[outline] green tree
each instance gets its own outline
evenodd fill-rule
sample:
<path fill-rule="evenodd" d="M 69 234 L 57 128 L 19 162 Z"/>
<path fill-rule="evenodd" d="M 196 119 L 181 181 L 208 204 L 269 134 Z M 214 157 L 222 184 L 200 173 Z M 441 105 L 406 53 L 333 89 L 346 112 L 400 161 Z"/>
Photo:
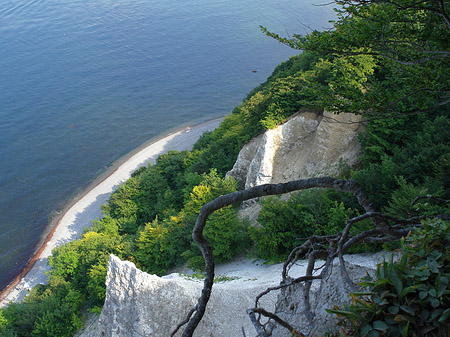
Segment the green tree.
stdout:
<path fill-rule="evenodd" d="M 230 206 L 217 211 L 211 215 L 207 222 L 205 234 L 211 242 L 213 253 L 219 262 L 223 262 L 229 260 L 237 254 L 243 251 L 245 245 L 248 241 L 247 230 L 245 225 L 238 219 L 236 207 Z M 185 204 L 183 211 L 183 220 L 188 226 L 190 235 L 196 219 L 203 205 L 222 195 L 237 191 L 237 182 L 232 178 L 221 178 L 214 168 L 207 174 L 203 174 L 201 183 L 193 188 L 189 199 Z M 191 243 L 191 248 L 184 252 L 184 256 L 188 258 L 194 267 L 199 267 L 197 261 L 200 254 L 199 248 Z"/>
<path fill-rule="evenodd" d="M 247 227 L 240 222 L 237 212 L 236 207 L 228 206 L 213 213 L 207 221 L 207 226 L 205 229 L 205 235 L 211 243 L 213 249 L 213 253 L 217 262 L 223 262 L 228 261 L 238 254 L 244 251 L 248 243 Z"/>
<path fill-rule="evenodd" d="M 156 219 L 146 225 L 143 231 L 139 232 L 139 237 L 136 242 L 137 249 L 134 254 L 140 266 L 147 271 L 160 275 L 164 274 L 168 268 L 172 267 L 177 263 L 176 258 L 177 248 L 176 243 L 170 241 L 170 229 L 156 218 Z"/>
<path fill-rule="evenodd" d="M 265 198 L 262 202 L 263 207 L 259 213 L 258 220 L 262 227 L 249 227 L 249 233 L 251 238 L 255 243 L 255 252 L 257 256 L 272 262 L 277 262 L 285 259 L 290 252 L 296 245 L 300 244 L 308 237 L 314 233 L 316 226 L 316 222 L 314 216 L 309 212 L 305 208 L 301 203 L 298 194 L 292 196 L 289 200 L 285 201 L 278 197 Z"/>
<path fill-rule="evenodd" d="M 450 75 L 448 71 L 450 67 L 450 5 L 448 1 L 432 0 L 404 0 L 400 1 L 384 0 L 335 0 L 338 16 L 333 28 L 322 32 L 314 31 L 305 36 L 295 35 L 291 38 L 284 38 L 263 29 L 267 34 L 294 48 L 308 51 L 322 58 L 316 65 L 329 61 L 330 76 L 324 91 L 317 89 L 317 93 L 324 94 L 321 100 L 324 107 L 335 112 L 345 111 L 387 115 L 400 113 L 407 114 L 430 110 L 448 104 L 450 100 Z"/>

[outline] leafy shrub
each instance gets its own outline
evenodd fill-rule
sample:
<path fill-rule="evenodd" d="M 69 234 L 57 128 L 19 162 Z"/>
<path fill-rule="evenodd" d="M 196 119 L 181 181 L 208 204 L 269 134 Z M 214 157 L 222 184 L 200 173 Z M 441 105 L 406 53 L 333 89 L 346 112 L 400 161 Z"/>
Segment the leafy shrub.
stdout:
<path fill-rule="evenodd" d="M 248 241 L 247 228 L 238 218 L 237 213 L 237 209 L 233 206 L 229 206 L 218 210 L 209 216 L 205 227 L 204 234 L 208 239 L 213 249 L 214 258 L 219 262 L 224 262 L 229 260 L 236 255 L 242 252 Z M 201 183 L 193 188 L 189 201 L 185 203 L 184 214 L 184 220 L 192 228 L 202 206 L 207 203 L 222 195 L 237 191 L 237 182 L 232 178 L 221 178 L 218 174 L 216 170 L 211 170 L 209 174 L 203 174 L 203 179 Z M 184 256 L 188 258 L 191 265 L 198 269 L 203 263 L 199 257 L 200 252 L 197 246 L 193 245 L 188 251 L 184 252 Z"/>
<path fill-rule="evenodd" d="M 300 202 L 298 194 L 294 194 L 287 202 L 278 197 L 274 197 L 266 198 L 261 202 L 263 206 L 258 217 L 258 222 L 262 227 L 249 227 L 249 233 L 250 237 L 255 243 L 255 255 L 271 262 L 277 262 L 285 259 L 292 249 L 297 245 L 302 243 L 301 239 L 305 239 L 314 233 L 315 221 L 314 216 L 305 210 L 305 208 Z"/>
<path fill-rule="evenodd" d="M 5 308 L 0 311 L 0 336 L 37 337 L 65 337 L 72 336 L 74 332 L 82 326 L 82 321 L 80 311 L 85 299 L 81 293 L 71 287 L 70 283 L 60 279 L 58 280 L 52 279 L 50 285 L 39 285 L 33 288 L 28 297 L 20 303 L 14 303 Z"/>
<path fill-rule="evenodd" d="M 345 221 L 358 214 L 358 210 L 346 205 L 356 206 L 355 197 L 337 193 L 332 190 L 318 189 L 313 189 L 299 193 L 293 193 L 286 202 L 280 197 L 271 197 L 261 200 L 262 207 L 258 219 L 259 227 L 249 227 L 250 238 L 255 242 L 254 254 L 258 257 L 273 262 L 284 260 L 294 247 L 302 244 L 310 235 L 332 235 L 337 233 L 345 227 Z M 366 230 L 367 223 L 361 223 L 354 227 L 354 231 Z M 361 247 L 357 245 L 351 252 L 357 252 Z M 374 249 L 364 246 L 365 253 Z"/>
<path fill-rule="evenodd" d="M 353 177 L 363 188 L 377 209 L 381 209 L 387 206 L 394 191 L 401 188 L 406 192 L 405 184 L 410 184 L 418 189 L 426 189 L 428 193 L 448 199 L 450 195 L 450 176 L 447 172 L 449 167 L 450 139 L 450 121 L 444 112 L 442 115 L 437 114 L 433 116 L 422 114 L 393 119 L 373 120 L 369 122 L 364 135 L 361 139 L 362 147 L 362 159 L 364 166 L 360 171 L 354 172 Z"/>
<path fill-rule="evenodd" d="M 241 223 L 238 217 L 237 210 L 233 206 L 229 206 L 216 211 L 208 218 L 204 232 L 205 237 L 209 240 L 212 247 L 214 256 L 217 262 L 223 262 L 231 260 L 235 256 L 243 252 L 247 247 L 248 240 L 247 227 Z"/>
<path fill-rule="evenodd" d="M 412 201 L 418 196 L 422 196 L 429 195 L 429 192 L 427 188 L 423 186 L 415 186 L 414 184 L 408 183 L 406 181 L 403 177 L 399 177 L 397 181 L 399 188 L 392 193 L 391 199 L 389 202 L 389 206 L 385 208 L 386 212 L 391 215 L 398 218 L 408 218 L 414 216 L 424 215 L 441 214 L 448 212 L 450 209 L 444 205 L 426 200 L 417 202 L 413 206 Z"/>
<path fill-rule="evenodd" d="M 347 327 L 353 333 L 359 336 L 447 336 L 450 326 L 450 228 L 449 224 L 440 220 L 431 220 L 423 223 L 423 229 L 412 234 L 403 241 L 401 250 L 403 255 L 398 263 L 392 260 L 378 264 L 374 280 L 368 276 L 361 284 L 368 292 L 352 294 L 352 304 L 326 311 L 336 314 L 343 319 L 341 324 Z"/>
<path fill-rule="evenodd" d="M 167 269 L 175 265 L 177 256 L 176 255 L 179 250 L 177 247 L 177 243 L 172 241 L 170 237 L 170 229 L 157 219 L 156 219 L 146 225 L 143 231 L 141 231 L 139 237 L 136 242 L 136 250 L 134 254 L 138 262 L 138 266 L 144 270 L 159 275 L 163 275 Z"/>

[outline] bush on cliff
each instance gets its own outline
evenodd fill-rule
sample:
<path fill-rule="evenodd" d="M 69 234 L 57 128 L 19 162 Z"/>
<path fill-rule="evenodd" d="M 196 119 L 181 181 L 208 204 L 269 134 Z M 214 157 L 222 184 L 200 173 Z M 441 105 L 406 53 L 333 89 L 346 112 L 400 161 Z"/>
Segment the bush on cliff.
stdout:
<path fill-rule="evenodd" d="M 352 304 L 326 311 L 341 316 L 341 325 L 345 326 L 343 333 L 364 337 L 369 336 L 447 336 L 450 329 L 450 224 L 439 220 L 424 221 L 423 229 L 414 233 L 402 240 L 401 252 L 403 255 L 399 261 L 386 261 L 378 265 L 375 277 L 366 277 L 361 284 L 365 289 L 364 293 L 352 293 Z"/>

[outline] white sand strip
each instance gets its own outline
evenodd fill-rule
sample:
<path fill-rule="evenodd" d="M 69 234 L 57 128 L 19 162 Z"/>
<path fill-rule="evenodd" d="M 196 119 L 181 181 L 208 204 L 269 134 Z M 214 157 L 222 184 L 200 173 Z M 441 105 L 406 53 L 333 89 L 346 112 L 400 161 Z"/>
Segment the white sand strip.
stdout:
<path fill-rule="evenodd" d="M 175 150 L 179 151 L 191 149 L 193 145 L 203 133 L 213 130 L 219 125 L 223 118 L 218 118 L 193 126 L 184 128 L 152 143 L 147 146 L 133 155 L 116 169 L 113 173 L 90 190 L 69 208 L 61 218 L 50 241 L 49 240 L 31 270 L 21 279 L 19 283 L 7 289 L 5 296 L 0 305 L 1 308 L 11 301 L 18 301 L 26 294 L 27 290 L 40 283 L 46 283 L 47 279 L 45 272 L 49 270 L 47 260 L 54 248 L 79 238 L 85 226 L 90 227 L 92 220 L 102 217 L 101 207 L 108 199 L 111 194 L 119 185 L 127 180 L 135 170 L 140 167 L 145 166 L 150 162 L 154 163 L 157 156 L 170 150 Z"/>

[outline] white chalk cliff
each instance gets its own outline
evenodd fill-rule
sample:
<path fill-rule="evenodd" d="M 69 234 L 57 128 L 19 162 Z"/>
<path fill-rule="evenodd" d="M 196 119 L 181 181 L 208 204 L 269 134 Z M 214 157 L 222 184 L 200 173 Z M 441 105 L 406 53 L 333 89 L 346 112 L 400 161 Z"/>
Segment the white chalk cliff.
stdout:
<path fill-rule="evenodd" d="M 197 302 L 203 283 L 197 280 L 187 279 L 183 275 L 173 274 L 161 278 L 141 271 L 132 262 L 122 261 L 112 254 L 108 265 L 106 299 L 101 315 L 90 321 L 76 337 L 167 337 L 185 317 L 187 313 Z M 269 287 L 278 285 L 281 279 L 282 264 L 272 265 L 258 265 L 247 260 L 242 260 L 215 268 L 220 275 L 226 268 L 226 275 L 231 276 L 229 281 L 214 284 L 212 294 L 204 317 L 193 335 L 197 337 L 230 337 L 243 336 L 242 331 L 248 336 L 255 336 L 256 332 L 245 310 L 253 307 L 256 296 Z M 296 284 L 284 290 L 272 292 L 262 298 L 260 303 L 266 310 L 275 311 L 294 326 L 306 333 L 311 330 L 320 335 L 336 326 L 336 317 L 326 314 L 325 309 L 349 300 L 347 295 L 350 290 L 341 277 L 338 265 L 334 264 L 331 275 L 321 283 L 317 281 L 313 287 L 311 295 L 312 301 L 312 311 L 315 318 L 312 327 L 302 313 L 303 308 L 301 286 Z M 374 270 L 376 263 L 382 261 L 384 255 L 379 253 L 375 255 L 354 255 L 346 256 L 350 278 L 357 280 Z M 308 263 L 304 261 L 291 268 L 290 275 L 294 277 L 304 275 Z M 291 337 L 290 332 L 283 328 L 275 328 L 272 337 Z M 180 330 L 175 336 L 181 336 Z"/>
<path fill-rule="evenodd" d="M 248 188 L 267 183 L 277 183 L 321 175 L 334 175 L 338 173 L 342 163 L 352 166 L 357 163 L 360 149 L 358 135 L 363 129 L 360 116 L 348 113 L 335 115 L 326 111 L 322 114 L 307 112 L 299 113 L 290 118 L 287 122 L 253 139 L 243 147 L 233 168 L 226 176 L 232 176 Z"/>
<path fill-rule="evenodd" d="M 106 300 L 100 316 L 93 323 L 89 324 L 79 336 L 84 337 L 96 337 L 100 336 L 117 337 L 167 337 L 186 316 L 189 311 L 197 302 L 203 286 L 203 282 L 195 279 L 188 279 L 182 275 L 176 274 L 160 277 L 146 273 L 136 268 L 133 262 L 121 261 L 118 257 L 111 255 L 109 261 L 106 282 Z M 249 336 L 253 335 L 254 329 L 246 313 L 247 309 L 254 306 L 255 297 L 269 286 L 277 285 L 279 281 L 280 270 L 274 270 L 274 266 L 259 266 L 260 277 L 256 278 L 251 272 L 246 274 L 246 270 L 255 267 L 248 261 L 243 261 L 241 265 L 234 263 L 233 267 L 240 270 L 240 277 L 226 282 L 214 284 L 212 294 L 204 318 L 199 325 L 194 335 L 198 337 L 227 337 L 242 336 L 242 330 Z M 277 293 L 274 293 L 264 299 L 263 304 L 273 311 L 277 298 Z M 182 330 L 174 336 L 181 336 Z"/>

